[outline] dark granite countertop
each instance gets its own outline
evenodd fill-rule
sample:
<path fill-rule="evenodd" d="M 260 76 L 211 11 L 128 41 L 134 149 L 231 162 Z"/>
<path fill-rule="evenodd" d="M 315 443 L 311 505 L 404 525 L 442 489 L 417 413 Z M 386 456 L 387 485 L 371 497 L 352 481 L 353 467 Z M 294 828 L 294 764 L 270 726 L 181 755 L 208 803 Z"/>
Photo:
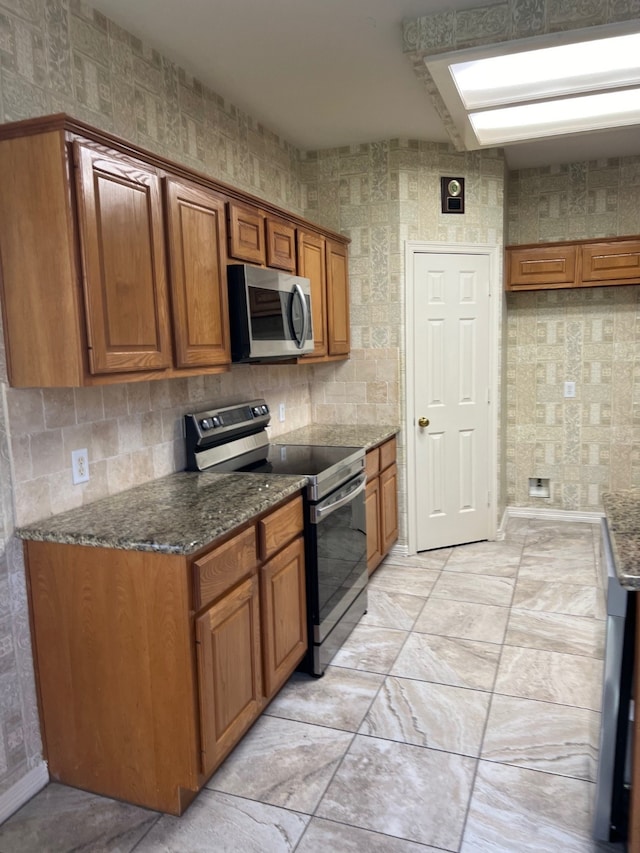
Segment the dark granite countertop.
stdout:
<path fill-rule="evenodd" d="M 304 487 L 308 481 L 303 477 L 248 473 L 214 473 L 178 472 L 73 510 L 55 515 L 16 530 L 16 535 L 22 539 L 187 555 L 195 552 Z M 282 443 L 362 447 L 368 450 L 396 434 L 399 428 L 390 426 L 310 425 L 275 438 L 274 443 Z"/>
<path fill-rule="evenodd" d="M 277 444 L 302 444 L 352 447 L 362 447 L 366 450 L 371 449 L 399 432 L 399 427 L 388 425 L 379 426 L 371 425 L 332 425 L 312 424 L 273 438 L 273 442 Z"/>
<path fill-rule="evenodd" d="M 618 579 L 621 585 L 627 589 L 636 591 L 640 590 L 640 490 L 626 490 L 603 494 L 603 505 L 607 521 Z"/>
<path fill-rule="evenodd" d="M 219 537 L 294 494 L 307 484 L 305 477 L 267 474 L 178 472 L 73 510 L 58 514 L 16 530 L 16 535 L 22 539 L 187 555 L 197 551 Z"/>

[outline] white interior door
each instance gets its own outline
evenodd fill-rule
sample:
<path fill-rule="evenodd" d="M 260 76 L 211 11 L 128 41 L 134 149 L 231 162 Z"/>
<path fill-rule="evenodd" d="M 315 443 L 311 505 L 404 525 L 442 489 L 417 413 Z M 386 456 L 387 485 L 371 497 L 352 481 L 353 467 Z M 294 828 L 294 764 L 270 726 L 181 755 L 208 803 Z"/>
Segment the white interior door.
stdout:
<path fill-rule="evenodd" d="M 407 428 L 414 431 L 415 548 L 419 551 L 485 539 L 490 537 L 490 493 L 496 473 L 489 469 L 494 456 L 490 449 L 490 258 L 487 253 L 413 252 L 413 355 L 413 393 L 414 415 Z"/>

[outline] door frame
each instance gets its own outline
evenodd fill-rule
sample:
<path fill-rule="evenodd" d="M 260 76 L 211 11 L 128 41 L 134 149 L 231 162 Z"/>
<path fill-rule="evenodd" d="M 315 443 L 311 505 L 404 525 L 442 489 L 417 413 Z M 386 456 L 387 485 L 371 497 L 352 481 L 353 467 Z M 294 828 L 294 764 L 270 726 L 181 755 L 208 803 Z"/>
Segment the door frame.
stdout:
<path fill-rule="evenodd" d="M 498 413 L 500 330 L 502 311 L 502 291 L 500 285 L 500 247 L 492 244 L 467 244 L 413 241 L 407 241 L 405 245 L 405 359 L 406 377 L 405 382 L 406 476 L 407 542 L 408 554 L 416 554 L 418 524 L 416 494 L 416 461 L 415 396 L 414 392 L 416 372 L 414 358 L 415 340 L 413 319 L 414 315 L 415 287 L 413 258 L 418 254 L 458 254 L 487 256 L 489 261 L 489 379 L 488 383 L 490 396 L 488 434 L 488 471 L 494 471 L 494 477 L 490 483 L 489 516 L 487 539 L 496 539 L 497 527 L 497 503 L 500 478 L 498 468 Z"/>

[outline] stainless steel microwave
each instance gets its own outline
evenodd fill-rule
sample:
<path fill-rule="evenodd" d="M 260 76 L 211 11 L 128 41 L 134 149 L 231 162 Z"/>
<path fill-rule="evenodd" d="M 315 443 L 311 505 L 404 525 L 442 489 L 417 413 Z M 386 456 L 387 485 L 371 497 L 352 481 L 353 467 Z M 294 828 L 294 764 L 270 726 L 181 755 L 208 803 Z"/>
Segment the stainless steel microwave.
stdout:
<path fill-rule="evenodd" d="M 227 267 L 232 358 L 232 362 L 250 362 L 279 359 L 290 359 L 313 351 L 314 346 L 311 309 L 311 291 L 309 279 L 273 269 L 256 267 L 244 264 L 232 264 Z"/>

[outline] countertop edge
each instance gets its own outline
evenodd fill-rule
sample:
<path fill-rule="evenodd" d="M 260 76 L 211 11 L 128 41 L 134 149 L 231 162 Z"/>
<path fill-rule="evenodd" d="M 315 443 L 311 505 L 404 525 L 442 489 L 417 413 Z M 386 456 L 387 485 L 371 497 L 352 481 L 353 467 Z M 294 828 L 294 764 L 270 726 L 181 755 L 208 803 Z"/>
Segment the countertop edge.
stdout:
<path fill-rule="evenodd" d="M 233 515 L 225 516 L 220 513 L 210 519 L 210 523 L 195 535 L 168 534 L 163 540 L 158 536 L 121 536 L 81 529 L 84 518 L 118 500 L 121 505 L 129 499 L 135 500 L 136 493 L 146 495 L 153 501 L 154 485 L 171 481 L 179 483 L 181 478 L 190 476 L 188 472 L 176 473 L 86 505 L 15 529 L 15 536 L 23 541 L 44 542 L 121 550 L 141 551 L 160 554 L 190 556 L 206 547 L 304 489 L 308 482 L 307 477 L 272 475 L 265 475 L 264 479 L 269 483 L 262 488 L 251 474 L 212 475 L 228 482 L 238 482 L 241 477 L 245 484 L 252 482 L 251 497 L 240 509 L 236 507 Z M 83 518 L 82 522 L 74 522 L 74 518 Z M 274 487 L 272 491 L 267 491 L 270 486 Z"/>
<path fill-rule="evenodd" d="M 617 579 L 622 587 L 630 591 L 640 591 L 640 490 L 621 490 L 602 494 L 602 501 Z"/>

